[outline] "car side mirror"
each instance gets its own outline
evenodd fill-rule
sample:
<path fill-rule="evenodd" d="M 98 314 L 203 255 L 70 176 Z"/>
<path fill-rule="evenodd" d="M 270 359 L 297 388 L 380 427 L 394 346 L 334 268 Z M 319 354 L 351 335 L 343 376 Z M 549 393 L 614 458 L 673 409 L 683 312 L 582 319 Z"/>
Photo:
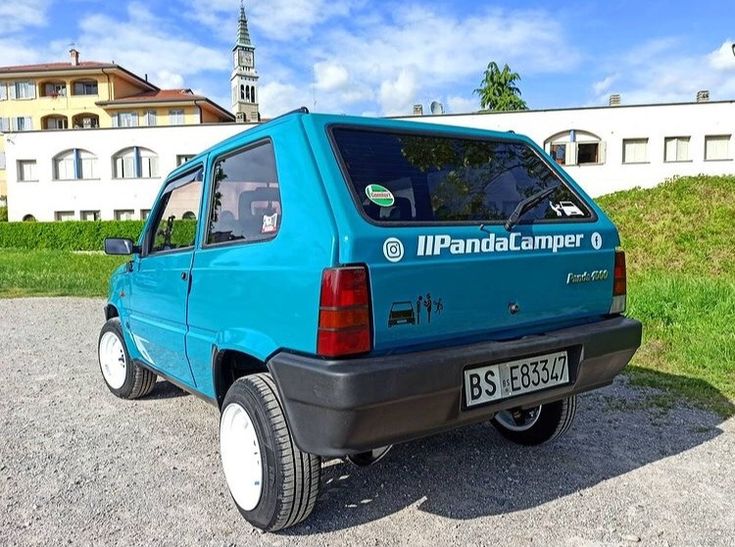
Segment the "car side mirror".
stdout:
<path fill-rule="evenodd" d="M 104 252 L 109 255 L 129 255 L 140 252 L 140 248 L 136 246 L 132 240 L 121 238 L 106 238 L 104 241 Z"/>

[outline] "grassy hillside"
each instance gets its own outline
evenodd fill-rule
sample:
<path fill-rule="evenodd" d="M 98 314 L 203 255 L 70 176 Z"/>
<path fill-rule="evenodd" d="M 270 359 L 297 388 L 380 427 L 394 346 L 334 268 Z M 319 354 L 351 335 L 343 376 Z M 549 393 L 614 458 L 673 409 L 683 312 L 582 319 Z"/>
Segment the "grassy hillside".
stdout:
<path fill-rule="evenodd" d="M 629 285 L 629 314 L 644 322 L 644 345 L 634 359 L 631 376 L 635 382 L 665 387 L 688 396 L 709 407 L 722 412 L 732 412 L 732 407 L 721 398 L 713 397 L 709 385 L 731 401 L 735 401 L 735 177 L 700 177 L 675 178 L 652 189 L 623 191 L 600 198 L 598 202 L 617 224 L 628 259 Z"/>

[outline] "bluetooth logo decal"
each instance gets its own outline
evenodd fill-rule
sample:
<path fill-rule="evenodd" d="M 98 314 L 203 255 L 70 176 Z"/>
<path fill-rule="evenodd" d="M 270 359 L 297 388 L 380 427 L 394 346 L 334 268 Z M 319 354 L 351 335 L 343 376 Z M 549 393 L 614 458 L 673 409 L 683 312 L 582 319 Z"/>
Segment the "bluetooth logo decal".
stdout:
<path fill-rule="evenodd" d="M 402 242 L 398 239 L 393 237 L 385 240 L 383 247 L 383 251 L 385 258 L 389 261 L 394 263 L 398 262 L 403 258 L 404 254 L 404 248 Z"/>
<path fill-rule="evenodd" d="M 591 236 L 591 244 L 594 249 L 597 250 L 601 249 L 603 242 L 601 234 L 597 232 L 594 232 Z"/>

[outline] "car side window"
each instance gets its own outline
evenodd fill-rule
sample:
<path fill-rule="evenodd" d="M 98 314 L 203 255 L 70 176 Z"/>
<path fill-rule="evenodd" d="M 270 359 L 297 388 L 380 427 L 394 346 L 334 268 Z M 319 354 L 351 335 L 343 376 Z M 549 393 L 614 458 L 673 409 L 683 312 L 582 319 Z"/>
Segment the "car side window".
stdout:
<path fill-rule="evenodd" d="M 280 227 L 282 216 L 280 192 L 277 178 L 273 146 L 271 142 L 265 142 L 219 158 L 215 163 L 213 173 L 213 184 L 206 240 L 207 244 L 213 244 L 234 241 L 250 242 L 271 239 L 276 236 Z"/>
<path fill-rule="evenodd" d="M 202 194 L 202 168 L 170 181 L 161 197 L 155 220 L 149 233 L 148 242 L 148 253 L 152 254 L 165 251 L 193 247 L 195 241 L 197 222 Z"/>

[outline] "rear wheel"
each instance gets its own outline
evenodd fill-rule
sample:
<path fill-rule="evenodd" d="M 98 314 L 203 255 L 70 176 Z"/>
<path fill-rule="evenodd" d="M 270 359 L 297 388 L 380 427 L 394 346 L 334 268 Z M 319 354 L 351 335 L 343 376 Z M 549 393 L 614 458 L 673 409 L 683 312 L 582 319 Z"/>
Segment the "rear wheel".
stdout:
<path fill-rule="evenodd" d="M 497 413 L 492 420 L 493 426 L 507 439 L 518 444 L 530 446 L 537 445 L 556 439 L 565 433 L 573 423 L 576 412 L 576 395 L 571 397 L 529 409 L 504 410 Z"/>
<path fill-rule="evenodd" d="M 156 381 L 156 375 L 150 371 L 137 365 L 131 360 L 126 347 L 120 320 L 116 317 L 107 321 L 101 330 L 98 345 L 98 357 L 101 373 L 110 391 L 118 397 L 125 399 L 136 399 L 149 394 L 154 388 Z"/>
<path fill-rule="evenodd" d="M 232 497 L 244 518 L 253 525 L 263 530 L 274 531 L 292 526 L 306 519 L 313 510 L 320 487 L 321 462 L 319 457 L 302 452 L 296 445 L 290 433 L 276 388 L 270 374 L 262 373 L 238 379 L 229 389 L 224 401 L 220 424 L 220 451 L 225 478 Z"/>

